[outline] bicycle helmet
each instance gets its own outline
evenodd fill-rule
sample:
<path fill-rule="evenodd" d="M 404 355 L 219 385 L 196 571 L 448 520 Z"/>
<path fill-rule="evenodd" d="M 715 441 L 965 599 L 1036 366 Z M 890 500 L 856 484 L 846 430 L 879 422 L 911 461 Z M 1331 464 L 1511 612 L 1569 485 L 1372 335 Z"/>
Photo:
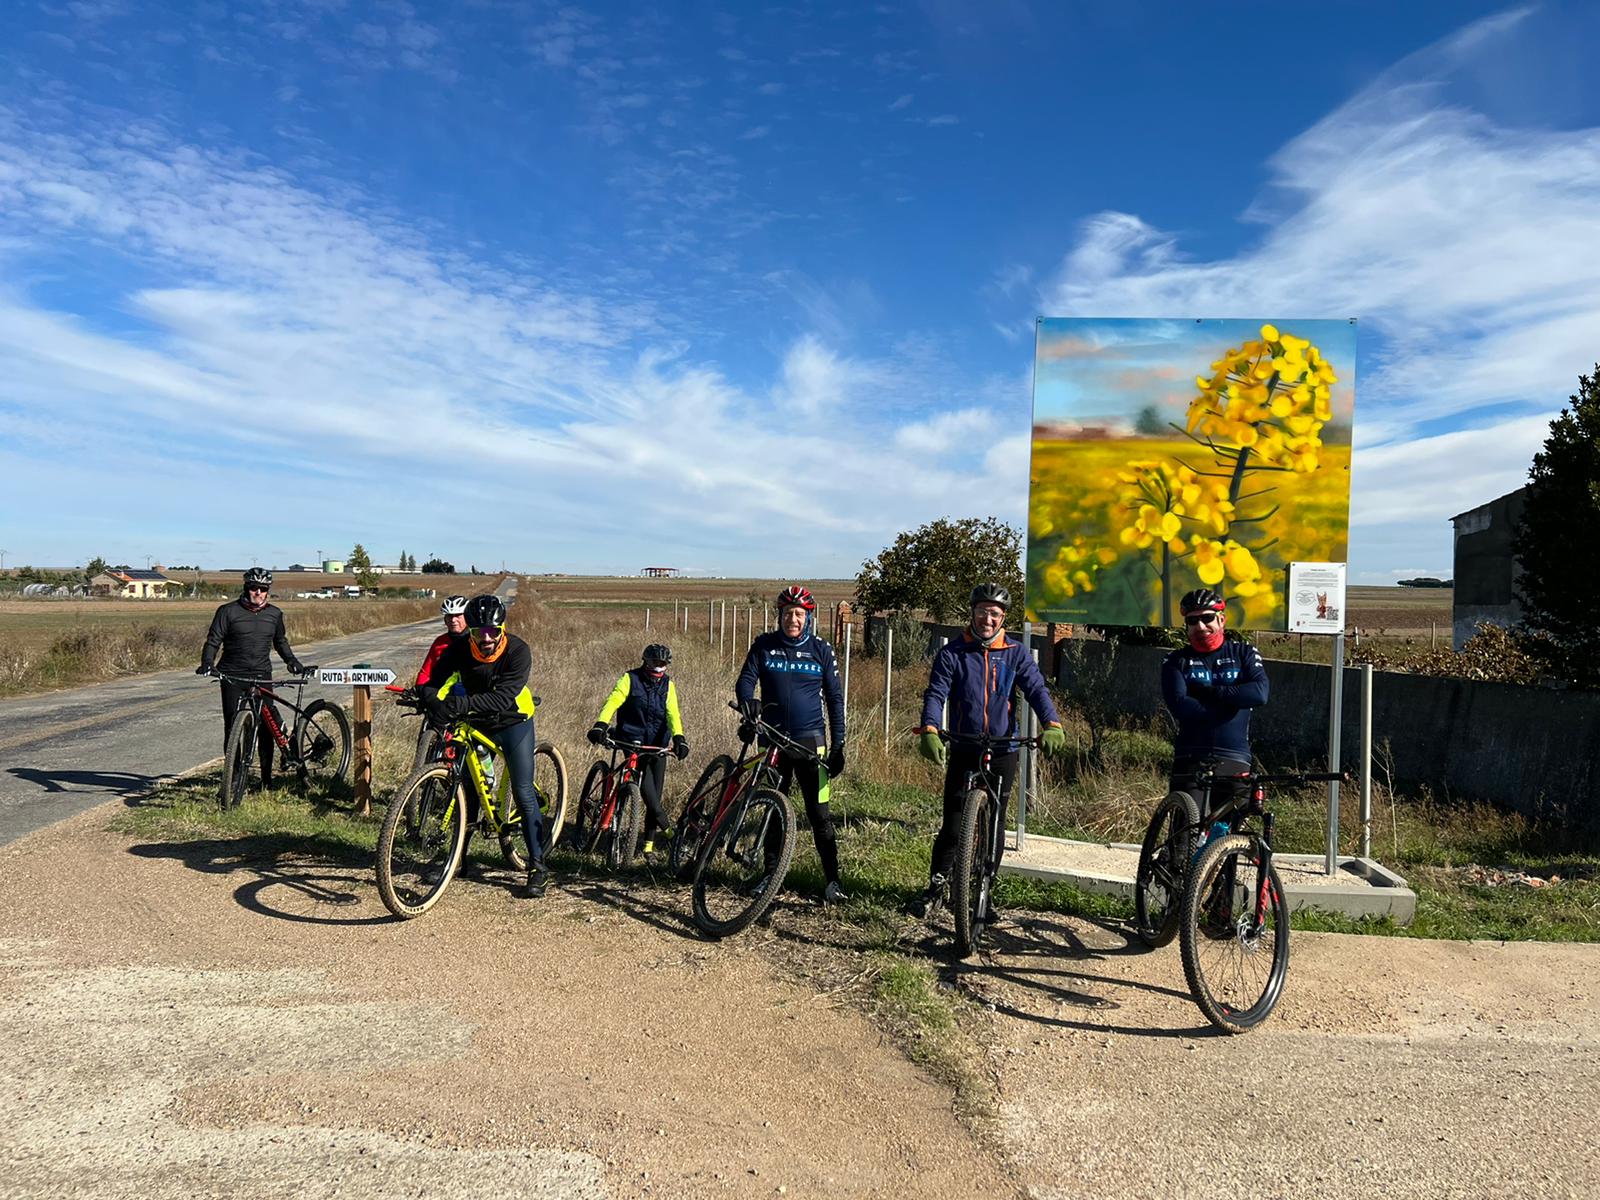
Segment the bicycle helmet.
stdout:
<path fill-rule="evenodd" d="M 243 581 L 245 588 L 256 587 L 265 587 L 270 588 L 273 582 L 273 575 L 271 571 L 265 568 L 253 567 L 243 573 Z"/>
<path fill-rule="evenodd" d="M 816 610 L 816 602 L 810 590 L 801 585 L 791 585 L 781 592 L 777 598 L 776 606 L 780 612 L 785 608 L 797 606 L 803 608 L 809 613 Z"/>
<path fill-rule="evenodd" d="M 497 597 L 491 594 L 475 596 L 466 606 L 465 613 L 468 626 L 473 629 L 478 629 L 491 627 L 498 628 L 505 626 L 507 612 L 504 603 Z"/>
<path fill-rule="evenodd" d="M 1184 594 L 1180 602 L 1180 609 L 1183 615 L 1207 612 L 1226 612 L 1226 602 L 1220 594 L 1210 588 L 1202 587 Z"/>
<path fill-rule="evenodd" d="M 969 596 L 969 609 L 983 603 L 990 603 L 998 605 L 1004 610 L 1009 610 L 1011 603 L 1009 592 L 1004 586 L 994 583 L 982 583 L 972 589 Z"/>
<path fill-rule="evenodd" d="M 448 616 L 465 614 L 468 604 L 467 598 L 459 595 L 453 595 L 448 597 L 441 603 L 440 610 L 443 615 Z"/>
<path fill-rule="evenodd" d="M 664 668 L 672 662 L 672 653 L 668 646 L 661 644 L 650 644 L 643 649 L 642 660 L 646 666 Z"/>

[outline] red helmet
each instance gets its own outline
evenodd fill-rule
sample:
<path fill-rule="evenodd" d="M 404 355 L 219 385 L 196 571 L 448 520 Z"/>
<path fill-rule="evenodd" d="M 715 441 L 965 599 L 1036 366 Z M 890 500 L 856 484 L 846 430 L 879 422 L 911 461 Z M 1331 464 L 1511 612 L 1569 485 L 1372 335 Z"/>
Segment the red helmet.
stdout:
<path fill-rule="evenodd" d="M 816 608 L 816 602 L 810 590 L 802 586 L 792 585 L 779 594 L 777 601 L 777 607 L 780 612 L 787 607 L 798 606 L 809 612 L 814 612 Z"/>

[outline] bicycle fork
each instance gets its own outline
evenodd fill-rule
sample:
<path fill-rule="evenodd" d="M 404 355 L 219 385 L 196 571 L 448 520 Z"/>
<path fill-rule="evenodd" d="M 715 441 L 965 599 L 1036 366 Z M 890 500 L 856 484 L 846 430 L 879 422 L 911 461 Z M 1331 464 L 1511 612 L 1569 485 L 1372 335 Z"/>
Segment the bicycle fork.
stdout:
<path fill-rule="evenodd" d="M 1260 852 L 1259 870 L 1251 932 L 1252 937 L 1258 937 L 1265 927 L 1271 900 L 1271 883 L 1273 823 L 1273 813 L 1265 812 L 1262 818 L 1263 831 L 1259 840 Z"/>

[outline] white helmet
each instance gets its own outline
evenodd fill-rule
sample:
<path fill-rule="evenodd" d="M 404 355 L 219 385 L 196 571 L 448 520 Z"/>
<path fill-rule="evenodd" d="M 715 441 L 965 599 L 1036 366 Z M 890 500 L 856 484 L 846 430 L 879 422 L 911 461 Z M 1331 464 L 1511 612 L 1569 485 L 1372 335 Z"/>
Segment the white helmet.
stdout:
<path fill-rule="evenodd" d="M 441 613 L 446 616 L 464 615 L 468 602 L 466 596 L 454 595 L 446 598 L 441 604 Z"/>

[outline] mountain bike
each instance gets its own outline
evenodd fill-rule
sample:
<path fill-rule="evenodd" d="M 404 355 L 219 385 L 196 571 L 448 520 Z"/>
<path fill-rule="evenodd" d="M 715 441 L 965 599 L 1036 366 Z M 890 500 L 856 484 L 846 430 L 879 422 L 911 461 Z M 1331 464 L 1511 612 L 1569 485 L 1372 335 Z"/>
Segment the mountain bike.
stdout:
<path fill-rule="evenodd" d="M 940 740 L 950 744 L 976 746 L 980 752 L 979 766 L 968 772 L 962 788 L 965 797 L 957 833 L 957 844 L 948 890 L 948 901 L 954 922 L 957 957 L 967 957 L 977 947 L 991 918 L 991 900 L 1004 850 L 1006 805 L 1000 801 L 1002 780 L 991 764 L 995 753 L 1010 753 L 1023 747 L 1039 747 L 1041 738 L 1001 737 L 955 734 L 939 731 Z"/>
<path fill-rule="evenodd" d="M 341 707 L 321 698 L 302 708 L 303 691 L 316 667 L 310 666 L 288 684 L 296 690 L 293 702 L 277 691 L 275 681 L 244 678 L 212 670 L 213 678 L 247 689 L 240 697 L 224 748 L 220 801 L 223 810 L 238 806 L 248 792 L 250 767 L 256 753 L 259 728 L 265 728 L 278 748 L 284 768 L 294 770 L 302 787 L 312 778 L 325 783 L 343 779 L 351 763 L 352 741 L 349 720 Z M 273 705 L 280 704 L 296 713 L 290 729 L 285 731 Z"/>
<path fill-rule="evenodd" d="M 796 741 L 762 719 L 747 719 L 742 731 L 751 735 L 719 790 L 703 795 L 691 828 L 680 827 L 680 835 L 698 840 L 692 876 L 693 912 L 696 926 L 709 935 L 723 938 L 742 931 L 766 913 L 784 883 L 794 852 L 794 821 L 785 796 L 775 785 L 781 777 L 779 759 L 781 751 L 802 758 L 817 755 L 816 747 Z M 753 752 L 752 746 L 757 738 L 766 744 Z"/>
<path fill-rule="evenodd" d="M 1340 773 L 1241 774 L 1220 776 L 1206 769 L 1195 780 L 1209 800 L 1214 783 L 1225 780 L 1244 789 L 1209 813 L 1204 833 L 1189 835 L 1185 863 L 1177 921 L 1183 965 L 1192 995 L 1207 1019 L 1228 1033 L 1246 1032 L 1267 1018 L 1281 995 L 1289 960 L 1289 907 L 1272 859 L 1273 815 L 1266 807 L 1268 785 L 1298 787 L 1317 782 L 1344 781 L 1349 777 Z M 1262 819 L 1259 833 L 1244 827 L 1256 815 Z"/>
<path fill-rule="evenodd" d="M 626 868 L 633 863 L 644 824 L 644 806 L 638 778 L 640 758 L 668 755 L 672 748 L 645 745 L 614 740 L 608 736 L 603 745 L 612 752 L 610 760 L 596 760 L 591 767 L 580 792 L 575 833 L 578 847 L 585 853 L 592 853 L 604 842 L 607 865 L 614 870 Z"/>
<path fill-rule="evenodd" d="M 509 770 L 493 768 L 499 749 L 494 741 L 463 718 L 447 723 L 440 731 L 439 756 L 411 773 L 389 806 L 377 841 L 376 872 L 380 895 L 391 913 L 404 919 L 420 916 L 436 904 L 459 869 L 467 841 L 470 807 L 478 809 L 474 829 L 496 839 L 507 863 L 514 871 L 526 870 L 520 813 L 509 794 Z M 542 741 L 535 748 L 534 787 L 542 817 L 541 850 L 546 853 L 560 833 L 567 811 L 567 778 L 565 764 L 557 748 Z M 409 689 L 396 701 L 400 707 L 421 710 L 421 700 Z"/>

